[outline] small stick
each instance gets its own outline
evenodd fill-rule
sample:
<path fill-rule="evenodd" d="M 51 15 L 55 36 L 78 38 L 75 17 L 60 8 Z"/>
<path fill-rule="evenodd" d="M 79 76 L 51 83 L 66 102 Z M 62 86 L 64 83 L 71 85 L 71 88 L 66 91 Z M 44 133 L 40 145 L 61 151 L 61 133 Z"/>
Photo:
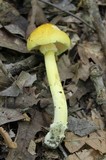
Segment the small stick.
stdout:
<path fill-rule="evenodd" d="M 79 17 L 78 17 L 72 13 L 61 8 L 56 5 L 44 0 L 41 0 L 42 2 L 52 6 L 58 9 L 59 10 L 60 10 L 65 13 L 67 13 L 67 14 L 72 16 L 73 17 L 77 19 L 86 25 L 90 28 L 95 31 L 96 30 L 85 21 Z"/>
<path fill-rule="evenodd" d="M 14 142 L 12 140 L 9 135 L 6 131 L 6 129 L 5 131 L 3 127 L 0 127 L 0 133 L 4 139 L 5 143 L 9 146 L 8 147 L 13 149 L 17 148 L 17 144 Z"/>
<path fill-rule="evenodd" d="M 24 71 L 33 67 L 39 63 L 39 60 L 34 56 L 36 55 L 31 55 L 31 56 L 25 59 L 18 62 L 9 64 L 5 64 L 5 66 L 8 72 L 9 72 L 13 75 L 19 74 L 23 69 Z"/>
<path fill-rule="evenodd" d="M 99 67 L 100 66 L 94 65 L 92 65 L 90 69 L 90 77 L 95 87 L 97 95 L 96 102 L 100 105 L 104 103 L 106 103 L 106 88 L 105 88 L 102 76 L 103 74 Z"/>
<path fill-rule="evenodd" d="M 64 157 L 65 160 L 68 156 L 62 145 L 60 143 L 59 148 Z"/>
<path fill-rule="evenodd" d="M 98 6 L 96 2 L 96 0 L 86 0 L 85 2 L 88 8 L 90 15 L 92 19 L 92 21 L 96 30 L 102 46 L 104 51 L 104 55 L 106 56 L 106 28 L 103 23 L 102 20 L 101 15 L 100 15 Z"/>
<path fill-rule="evenodd" d="M 97 95 L 96 101 L 98 105 L 101 105 L 101 109 L 102 108 L 105 119 L 106 119 L 106 90 L 103 80 L 102 76 L 102 72 L 99 67 L 99 66 L 96 65 L 92 65 L 90 69 L 90 77 L 95 87 Z"/>

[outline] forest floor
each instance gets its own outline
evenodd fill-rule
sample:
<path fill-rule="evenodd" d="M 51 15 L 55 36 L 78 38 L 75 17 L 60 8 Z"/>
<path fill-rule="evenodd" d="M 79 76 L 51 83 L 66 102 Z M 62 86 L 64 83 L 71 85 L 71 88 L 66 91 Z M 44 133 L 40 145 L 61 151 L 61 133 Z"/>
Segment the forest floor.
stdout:
<path fill-rule="evenodd" d="M 106 1 L 104 0 L 30 0 L 0 0 L 0 126 L 0 160 L 106 160 Z M 53 121 L 55 107 L 54 106 L 48 82 L 43 55 L 38 50 L 28 51 L 27 46 L 27 39 L 33 30 L 44 23 L 51 23 L 57 26 L 69 36 L 71 41 L 71 45 L 70 48 L 57 58 L 57 64 L 61 81 L 66 98 L 68 109 L 68 128 L 65 133 L 65 137 L 61 144 L 55 149 L 51 149 L 44 145 L 45 135 L 48 133 L 50 125 Z"/>

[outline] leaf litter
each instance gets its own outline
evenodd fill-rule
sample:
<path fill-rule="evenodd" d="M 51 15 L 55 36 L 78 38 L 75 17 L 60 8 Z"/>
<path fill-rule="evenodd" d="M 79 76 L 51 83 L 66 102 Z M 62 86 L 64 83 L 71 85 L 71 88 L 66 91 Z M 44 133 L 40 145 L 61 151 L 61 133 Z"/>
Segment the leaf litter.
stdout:
<path fill-rule="evenodd" d="M 73 1 L 61 0 L 55 1 L 50 0 L 46 1 L 45 0 L 19 1 L 15 0 L 9 1 L 1 0 L 0 3 L 0 124 L 12 139 L 17 145 L 17 148 L 13 149 L 9 149 L 9 148 L 3 139 L 4 134 L 0 136 L 0 159 L 13 160 L 21 159 L 22 160 L 37 160 L 41 159 L 54 160 L 64 160 L 62 159 L 71 160 L 90 160 L 105 159 L 106 155 L 106 104 L 105 98 L 106 92 L 105 86 L 106 84 L 106 70 L 105 53 L 106 39 L 102 37 L 106 34 L 105 27 L 105 2 L 97 0 L 92 1 L 85 0 Z M 46 22 L 50 22 L 55 24 L 70 36 L 72 43 L 71 48 L 57 59 L 58 66 L 61 80 L 66 96 L 68 107 L 68 129 L 66 132 L 66 136 L 62 144 L 55 150 L 51 150 L 45 147 L 43 143 L 44 137 L 53 119 L 53 103 L 47 80 L 44 64 L 44 59 L 42 55 L 39 55 L 37 51 L 28 52 L 26 46 L 26 39 L 33 29 Z M 10 131 L 15 135 L 11 137 Z"/>

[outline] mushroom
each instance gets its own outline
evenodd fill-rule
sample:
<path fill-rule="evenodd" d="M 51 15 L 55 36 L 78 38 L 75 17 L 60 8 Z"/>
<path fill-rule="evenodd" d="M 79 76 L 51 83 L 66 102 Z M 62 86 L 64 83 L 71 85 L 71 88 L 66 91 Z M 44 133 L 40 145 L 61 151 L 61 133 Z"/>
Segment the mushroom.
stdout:
<path fill-rule="evenodd" d="M 27 47 L 29 51 L 30 51 L 34 49 L 39 49 L 40 51 L 44 56 L 46 69 L 48 81 L 50 88 L 53 100 L 54 106 L 54 118 L 53 122 L 50 126 L 50 130 L 45 137 L 44 143 L 49 147 L 54 149 L 57 148 L 62 141 L 65 136 L 65 131 L 67 128 L 67 121 L 68 117 L 67 112 L 67 105 L 65 96 L 60 79 L 56 63 L 56 56 L 59 55 L 65 51 L 70 48 L 70 43 L 71 45 L 70 39 L 66 33 L 62 31 L 56 26 L 52 24 L 48 23 L 46 24 L 44 24 L 35 29 L 30 35 L 27 41 Z"/>

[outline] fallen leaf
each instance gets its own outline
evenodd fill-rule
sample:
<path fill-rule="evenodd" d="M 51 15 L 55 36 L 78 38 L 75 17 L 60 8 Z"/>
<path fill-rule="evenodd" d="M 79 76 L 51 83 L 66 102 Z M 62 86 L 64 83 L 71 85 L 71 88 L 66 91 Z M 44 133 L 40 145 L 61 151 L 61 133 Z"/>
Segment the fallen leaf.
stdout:
<path fill-rule="evenodd" d="M 30 152 L 29 154 L 28 148 L 31 141 L 31 140 L 33 141 L 37 132 L 40 131 L 41 131 L 42 126 L 44 125 L 44 121 L 43 121 L 41 112 L 37 111 L 38 110 L 33 109 L 30 113 L 32 117 L 32 121 L 28 122 L 20 122 L 19 125 L 18 130 L 16 144 L 17 142 L 17 149 L 11 150 L 10 151 L 8 155 L 6 160 L 13 160 L 11 159 L 19 160 L 19 158 L 20 156 L 22 160 L 35 160 L 36 156 L 36 154 L 33 154 L 33 156 Z"/>
<path fill-rule="evenodd" d="M 66 54 L 62 55 L 63 56 L 59 59 L 58 64 L 58 68 L 61 80 L 62 81 L 66 81 L 64 80 L 69 79 L 73 77 L 73 73 L 71 72 L 70 65 L 71 65 L 68 55 L 64 55 Z"/>
<path fill-rule="evenodd" d="M 77 83 L 79 80 L 80 79 L 84 81 L 86 81 L 88 79 L 89 75 L 89 69 L 91 65 L 90 66 L 89 60 L 85 65 L 80 59 L 78 62 L 71 66 L 71 70 L 74 74 L 73 79 L 73 81 Z"/>
<path fill-rule="evenodd" d="M 79 160 L 96 160 L 100 158 L 100 154 L 99 156 L 98 152 L 94 151 L 96 150 L 91 149 L 87 150 L 85 149 L 79 152 L 76 152 L 76 154 Z"/>
<path fill-rule="evenodd" d="M 71 132 L 67 132 L 66 135 L 65 142 L 65 146 L 71 154 L 72 153 L 73 153 L 77 151 L 81 148 L 86 144 L 88 145 L 96 151 L 98 151 L 103 154 L 106 153 L 106 132 L 101 130 L 98 130 L 96 134 L 96 132 L 89 134 L 89 137 L 85 136 L 87 137 L 80 137 Z"/>
<path fill-rule="evenodd" d="M 77 80 L 78 79 L 82 79 L 80 80 L 86 81 L 88 79 L 89 75 L 89 73 L 90 63 L 87 63 L 86 65 L 82 63 L 81 64 L 78 70 Z"/>
<path fill-rule="evenodd" d="M 1 1 L 0 4 L 0 22 L 3 26 L 4 25 L 13 21 L 19 16 L 19 14 L 18 10 L 14 7 L 13 6 L 11 3 L 5 1 Z"/>
<path fill-rule="evenodd" d="M 44 160 L 53 160 L 60 159 L 60 158 L 57 151 L 56 150 L 52 151 L 54 150 L 46 150 L 44 153 L 43 158 L 44 156 Z"/>
<path fill-rule="evenodd" d="M 28 79 L 27 79 L 24 85 L 24 87 L 31 87 L 33 84 L 37 79 L 37 78 L 36 74 L 31 75 L 31 73 Z"/>
<path fill-rule="evenodd" d="M 74 91 L 72 85 L 69 84 L 70 88 L 70 92 L 67 93 L 69 93 L 68 96 L 70 107 L 71 105 L 74 109 L 75 106 L 81 98 L 89 92 L 90 92 L 92 87 L 90 84 L 90 87 L 88 87 L 86 82 L 80 81 L 79 81 L 77 85 L 75 84 L 76 87 L 74 87 Z M 72 86 L 72 90 L 71 88 Z M 70 93 L 71 91 L 71 95 Z"/>
<path fill-rule="evenodd" d="M 68 129 L 76 134 L 80 136 L 85 136 L 93 132 L 98 129 L 98 128 L 95 123 L 94 123 L 91 121 L 83 119 L 76 118 L 71 116 L 69 116 L 68 123 Z"/>
<path fill-rule="evenodd" d="M 17 52 L 26 53 L 28 52 L 26 48 L 26 46 L 25 42 L 20 39 L 17 37 L 16 37 L 2 29 L 0 29 L 0 47 L 3 47 L 17 51 Z"/>
<path fill-rule="evenodd" d="M 27 110 L 32 107 L 32 106 L 37 104 L 40 99 L 41 98 L 37 98 L 35 93 L 36 91 L 36 87 L 31 87 L 33 88 L 28 88 L 26 89 L 25 87 L 25 91 L 21 94 L 18 94 L 20 95 L 14 98 L 15 97 L 6 97 L 5 101 L 7 105 L 8 108 L 15 108 L 13 107 L 21 109 L 23 112 L 23 110 Z"/>
<path fill-rule="evenodd" d="M 9 24 L 9 25 L 5 25 L 4 27 L 8 31 L 13 34 L 19 35 L 25 38 L 25 29 L 24 30 L 22 28 L 18 26 L 18 24 Z M 25 18 L 24 21 L 25 21 Z M 27 21 L 26 22 L 27 23 Z M 19 21 L 19 20 L 18 21 Z M 18 23 L 19 23 L 19 22 Z"/>
<path fill-rule="evenodd" d="M 103 154 L 106 153 L 106 132 L 101 130 L 100 129 L 97 133 L 93 133 L 89 135 L 89 136 L 86 140 L 86 144 L 87 144 L 93 148 L 94 149 L 99 151 Z"/>
<path fill-rule="evenodd" d="M 8 75 L 4 74 L 2 70 L 0 68 L 0 91 L 1 91 L 7 87 L 9 87 L 10 86 L 12 82 L 11 78 L 8 77 Z"/>
<path fill-rule="evenodd" d="M 20 15 L 19 11 L 16 9 L 12 3 L 6 1 L 2 1 L 0 4 L 0 22 L 7 31 L 13 34 L 17 34 L 20 35 L 25 38 L 25 34 L 28 23 L 28 22 L 24 17 Z"/>
<path fill-rule="evenodd" d="M 35 149 L 36 151 L 36 144 L 32 139 L 29 144 L 28 151 L 31 155 L 35 155 L 36 154 Z"/>
<path fill-rule="evenodd" d="M 6 89 L 0 92 L 0 96 L 16 97 L 21 93 L 23 93 L 23 88 L 26 87 L 30 87 L 36 79 L 36 75 L 31 75 L 28 73 L 24 71 L 22 71 L 15 82 L 9 87 Z"/>
<path fill-rule="evenodd" d="M 89 59 L 93 59 L 91 60 L 93 61 L 98 65 L 99 65 L 104 71 L 106 67 L 105 62 L 105 58 L 103 52 L 101 50 L 101 44 L 98 42 L 90 42 L 84 41 L 83 43 L 78 46 L 78 53 L 82 62 L 86 65 L 88 63 Z"/>
<path fill-rule="evenodd" d="M 34 75 L 29 74 L 28 72 L 22 71 L 15 82 L 15 85 L 19 87 L 20 91 L 21 90 L 25 87 L 29 87 L 32 86 L 33 82 L 36 80 L 37 80 L 36 74 Z"/>
<path fill-rule="evenodd" d="M 18 121 L 24 119 L 24 116 L 21 114 L 23 113 L 21 113 L 15 109 L 1 108 L 0 109 L 0 125 L 1 125 L 11 122 Z"/>
<path fill-rule="evenodd" d="M 71 48 L 69 49 L 72 49 L 76 44 L 77 46 L 77 44 L 80 40 L 80 36 L 79 38 L 78 34 L 74 33 L 72 37 L 71 38 Z"/>
<path fill-rule="evenodd" d="M 42 23 L 47 23 L 48 21 L 43 11 L 38 2 L 39 1 L 33 0 L 31 2 L 32 9 L 31 7 L 31 9 L 29 19 L 29 23 L 26 33 L 26 37 L 28 37 L 31 32 L 36 28 L 35 22 L 36 20 L 36 24 L 39 25 L 44 24 Z"/>
<path fill-rule="evenodd" d="M 72 16 L 64 16 L 66 17 L 62 17 L 61 21 L 67 23 L 73 23 L 77 24 L 81 23 L 79 20 Z M 80 11 L 79 13 L 75 14 L 76 16 L 80 16 L 81 15 Z"/>
<path fill-rule="evenodd" d="M 103 130 L 105 127 L 105 125 L 101 116 L 98 110 L 95 109 L 97 108 L 91 110 L 91 118 L 93 122 L 97 125 L 99 129 Z"/>
<path fill-rule="evenodd" d="M 68 160 L 82 160 L 80 159 L 74 154 L 70 155 L 65 159 Z"/>
<path fill-rule="evenodd" d="M 71 132 L 67 132 L 66 134 L 65 141 L 65 146 L 71 154 L 72 153 L 73 153 L 77 151 L 84 146 L 86 137 L 81 137 L 83 138 L 79 137 Z"/>
<path fill-rule="evenodd" d="M 13 85 L 4 90 L 0 92 L 0 96 L 5 97 L 17 97 L 19 95 L 20 91 L 21 90 L 17 87 L 19 86 Z"/>

